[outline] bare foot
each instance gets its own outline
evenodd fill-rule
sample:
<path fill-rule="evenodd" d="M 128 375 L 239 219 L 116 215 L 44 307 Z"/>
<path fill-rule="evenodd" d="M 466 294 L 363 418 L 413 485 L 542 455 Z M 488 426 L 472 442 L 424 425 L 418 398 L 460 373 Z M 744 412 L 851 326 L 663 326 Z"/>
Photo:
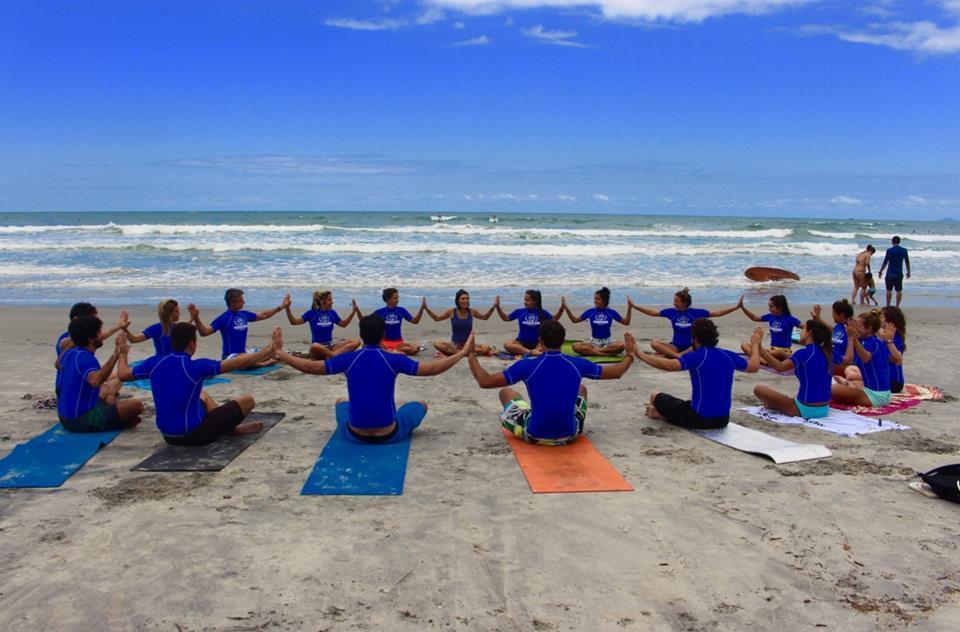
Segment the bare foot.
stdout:
<path fill-rule="evenodd" d="M 125 428 L 128 429 L 132 428 L 136 426 L 141 423 L 142 419 L 139 416 L 132 419 L 127 422 Z"/>
<path fill-rule="evenodd" d="M 645 412 L 646 416 L 652 419 L 664 419 L 659 413 L 653 406 L 648 404 Z"/>
<path fill-rule="evenodd" d="M 242 423 L 235 427 L 233 431 L 236 434 L 253 434 L 261 432 L 263 428 L 263 423 L 258 421 L 259 422 L 252 422 Z"/>

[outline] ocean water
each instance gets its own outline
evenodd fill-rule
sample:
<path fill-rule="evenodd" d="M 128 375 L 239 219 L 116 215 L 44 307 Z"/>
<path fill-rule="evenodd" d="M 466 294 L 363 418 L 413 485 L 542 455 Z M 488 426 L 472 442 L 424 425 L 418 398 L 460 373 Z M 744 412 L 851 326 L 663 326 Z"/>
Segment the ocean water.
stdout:
<path fill-rule="evenodd" d="M 551 310 L 561 294 L 577 306 L 591 302 L 593 290 L 605 285 L 614 292 L 613 306 L 623 305 L 627 293 L 639 304 L 667 305 L 678 288 L 689 286 L 696 304 L 734 302 L 742 293 L 761 308 L 768 294 L 784 292 L 793 302 L 829 302 L 849 294 L 854 256 L 869 242 L 879 249 L 873 265 L 878 270 L 891 235 L 899 234 L 910 253 L 915 277 L 906 282 L 906 305 L 960 306 L 960 223 L 570 214 L 500 214 L 498 224 L 488 222 L 489 215 L 448 215 L 449 221 L 433 222 L 430 213 L 12 213 L 0 214 L 0 305 L 68 305 L 83 299 L 107 306 L 150 304 L 169 296 L 184 302 L 220 304 L 225 287 L 243 287 L 250 307 L 275 306 L 286 291 L 293 294 L 295 308 L 307 307 L 312 289 L 332 289 L 341 309 L 354 297 L 364 306 L 379 306 L 382 287 L 399 287 L 403 304 L 413 308 L 423 295 L 435 306 L 449 305 L 458 287 L 470 289 L 475 305 L 487 303 L 498 293 L 507 308 L 520 304 L 524 288 L 540 288 Z M 799 282 L 756 284 L 743 277 L 743 270 L 758 265 L 786 268 L 802 276 Z"/>

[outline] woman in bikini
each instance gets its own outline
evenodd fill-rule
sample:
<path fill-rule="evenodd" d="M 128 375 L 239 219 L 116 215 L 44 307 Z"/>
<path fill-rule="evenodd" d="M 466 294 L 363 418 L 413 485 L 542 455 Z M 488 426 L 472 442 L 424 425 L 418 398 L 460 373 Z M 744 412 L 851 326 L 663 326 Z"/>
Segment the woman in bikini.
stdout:
<path fill-rule="evenodd" d="M 470 307 L 470 295 L 465 289 L 459 289 L 455 296 L 455 306 L 450 308 L 439 314 L 435 313 L 425 303 L 425 312 L 435 321 L 441 321 L 449 319 L 451 323 L 451 340 L 447 341 L 442 340 L 434 341 L 433 346 L 441 353 L 448 356 L 454 355 L 460 351 L 468 339 L 473 329 L 473 319 L 488 320 L 496 308 L 492 305 L 485 313 Z M 490 345 L 476 344 L 475 348 L 477 353 L 481 355 L 491 355 L 493 351 Z"/>
<path fill-rule="evenodd" d="M 856 303 L 858 292 L 860 295 L 860 304 L 866 304 L 867 300 L 867 284 L 866 273 L 871 272 L 870 261 L 872 256 L 876 251 L 872 245 L 867 245 L 865 249 L 856 256 L 855 265 L 852 273 L 854 286 L 851 298 L 851 303 Z"/>

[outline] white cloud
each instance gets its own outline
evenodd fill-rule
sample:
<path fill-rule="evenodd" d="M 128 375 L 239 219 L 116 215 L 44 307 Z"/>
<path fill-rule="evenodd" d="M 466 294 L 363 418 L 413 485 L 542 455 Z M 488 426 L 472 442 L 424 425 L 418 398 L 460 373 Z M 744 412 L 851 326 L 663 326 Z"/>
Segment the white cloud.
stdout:
<path fill-rule="evenodd" d="M 821 0 L 426 0 L 429 4 L 474 14 L 492 14 L 514 9 L 555 8 L 592 8 L 608 19 L 628 19 L 659 20 L 679 22 L 699 22 L 712 17 L 729 14 L 755 14 L 786 7 L 807 4 Z"/>
<path fill-rule="evenodd" d="M 835 205 L 851 205 L 849 206 L 862 205 L 863 201 L 857 198 L 848 196 L 841 195 L 835 197 L 830 200 L 831 203 Z"/>
<path fill-rule="evenodd" d="M 179 167 L 214 169 L 261 174 L 285 174 L 308 175 L 352 174 L 363 175 L 407 173 L 411 171 L 411 167 L 402 163 L 358 156 L 312 156 L 290 155 L 243 155 L 239 156 L 217 156 L 175 160 L 164 163 Z"/>
<path fill-rule="evenodd" d="M 592 196 L 594 200 L 602 202 L 609 202 L 610 200 L 609 196 L 608 196 L 604 194 L 595 194 Z"/>
<path fill-rule="evenodd" d="M 556 197 L 557 200 L 565 202 L 577 202 L 577 197 L 573 196 L 561 194 L 557 194 Z"/>
<path fill-rule="evenodd" d="M 407 24 L 405 21 L 388 18 L 380 18 L 367 20 L 347 18 L 330 18 L 324 22 L 328 26 L 353 30 L 371 31 L 394 30 L 405 27 Z"/>
<path fill-rule="evenodd" d="M 453 23 L 453 28 L 457 29 L 458 30 L 463 30 L 465 27 L 465 23 L 462 21 L 457 21 Z"/>
<path fill-rule="evenodd" d="M 486 35 L 482 35 L 477 37 L 459 41 L 452 44 L 452 46 L 457 47 L 482 46 L 488 45 L 490 43 L 490 39 Z"/>
<path fill-rule="evenodd" d="M 577 31 L 553 31 L 545 30 L 543 26 L 538 24 L 528 29 L 523 29 L 522 33 L 526 36 L 548 44 L 575 47 L 587 47 L 586 45 L 571 39 L 577 36 Z"/>
<path fill-rule="evenodd" d="M 836 35 L 842 40 L 850 42 L 884 46 L 898 50 L 911 51 L 930 55 L 960 53 L 960 24 L 950 27 L 942 28 L 933 22 L 920 21 L 918 22 L 893 22 L 878 26 L 868 31 L 837 31 Z"/>

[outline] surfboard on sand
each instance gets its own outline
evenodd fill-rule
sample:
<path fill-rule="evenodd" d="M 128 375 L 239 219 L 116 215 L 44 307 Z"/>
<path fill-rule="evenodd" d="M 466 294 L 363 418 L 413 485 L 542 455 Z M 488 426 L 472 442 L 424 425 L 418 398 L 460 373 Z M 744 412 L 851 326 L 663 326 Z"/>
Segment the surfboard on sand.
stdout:
<path fill-rule="evenodd" d="M 788 279 L 793 280 L 801 280 L 798 275 L 790 271 L 782 269 L 769 267 L 752 267 L 745 270 L 744 275 L 750 280 L 759 282 L 784 280 Z"/>

